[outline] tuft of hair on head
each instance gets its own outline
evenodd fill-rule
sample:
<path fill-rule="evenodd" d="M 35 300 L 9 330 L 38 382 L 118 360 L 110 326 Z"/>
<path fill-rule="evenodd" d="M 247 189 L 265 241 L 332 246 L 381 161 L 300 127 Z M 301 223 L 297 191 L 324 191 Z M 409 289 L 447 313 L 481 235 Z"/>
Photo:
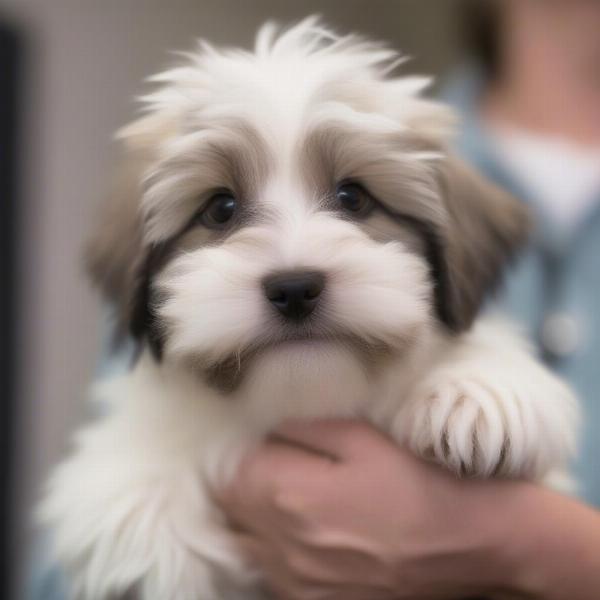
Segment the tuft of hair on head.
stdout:
<path fill-rule="evenodd" d="M 324 25 L 318 15 L 312 15 L 286 28 L 271 20 L 264 24 L 257 33 L 253 50 L 226 47 L 218 48 L 203 39 L 198 40 L 194 51 L 175 53 L 184 63 L 148 78 L 147 82 L 159 86 L 154 90 L 138 98 L 145 112 L 183 108 L 190 102 L 196 102 L 202 95 L 202 90 L 209 90 L 222 73 L 241 74 L 241 69 L 253 66 L 257 69 L 284 63 L 289 74 L 291 64 L 309 64 L 311 69 L 318 69 L 322 81 L 333 80 L 346 77 L 351 80 L 370 79 L 374 81 L 382 80 L 409 59 L 384 43 L 373 41 L 354 33 L 341 35 Z M 406 94 L 417 94 L 427 88 L 432 81 L 430 77 L 411 77 L 396 80 Z M 132 129 L 124 129 L 122 135 L 130 134 Z"/>

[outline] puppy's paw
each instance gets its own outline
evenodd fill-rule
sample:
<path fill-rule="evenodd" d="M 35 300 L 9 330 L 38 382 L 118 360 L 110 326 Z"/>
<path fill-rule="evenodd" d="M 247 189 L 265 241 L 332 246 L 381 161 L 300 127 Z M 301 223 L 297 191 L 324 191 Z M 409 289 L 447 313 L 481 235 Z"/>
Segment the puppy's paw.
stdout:
<path fill-rule="evenodd" d="M 443 377 L 420 388 L 410 403 L 408 411 L 403 416 L 406 440 L 410 448 L 419 455 L 439 463 L 461 475 L 488 476 L 498 473 L 510 474 L 519 472 L 523 465 L 519 464 L 513 444 L 518 443 L 523 437 L 514 395 L 509 389 L 488 386 L 474 377 L 462 378 Z"/>
<path fill-rule="evenodd" d="M 531 351 L 519 336 L 501 323 L 483 321 L 467 334 L 453 341 L 421 377 L 392 422 L 392 433 L 399 443 L 406 444 L 419 455 L 439 462 L 458 474 L 484 477 L 494 475 L 517 476 L 543 483 L 553 474 L 564 475 L 568 470 L 568 464 L 575 452 L 579 416 L 577 402 L 571 390 L 558 378 L 534 358 Z"/>
<path fill-rule="evenodd" d="M 436 377 L 419 388 L 402 416 L 403 437 L 411 449 L 419 455 L 439 463 L 460 475 L 479 476 L 503 475 L 510 476 L 524 475 L 531 476 L 539 469 L 543 451 L 536 437 L 539 433 L 539 422 L 536 426 L 529 399 L 516 391 L 510 384 L 498 382 L 491 383 L 482 377 L 465 374 L 455 376 L 447 374 Z"/>

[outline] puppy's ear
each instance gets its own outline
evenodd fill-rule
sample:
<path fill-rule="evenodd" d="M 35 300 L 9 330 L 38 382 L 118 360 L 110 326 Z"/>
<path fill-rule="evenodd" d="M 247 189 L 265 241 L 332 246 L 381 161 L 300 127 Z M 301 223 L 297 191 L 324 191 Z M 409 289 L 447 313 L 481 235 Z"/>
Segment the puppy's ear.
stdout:
<path fill-rule="evenodd" d="M 446 230 L 443 234 L 441 255 L 438 259 L 436 301 L 439 316 L 452 331 L 459 332 L 469 328 L 477 314 L 487 294 L 493 291 L 499 282 L 505 268 L 517 251 L 526 242 L 530 229 L 530 216 L 524 205 L 509 194 L 485 179 L 474 170 L 458 159 L 450 156 L 443 168 L 441 188 L 449 219 Z"/>
<path fill-rule="evenodd" d="M 148 303 L 150 277 L 157 261 L 158 250 L 144 245 L 143 226 L 141 208 L 143 178 L 147 168 L 155 159 L 160 143 L 172 134 L 174 126 L 170 118 L 159 114 L 149 114 L 135 121 L 120 131 L 117 136 L 124 148 L 121 164 L 108 200 L 102 207 L 85 251 L 86 268 L 92 280 L 107 300 L 117 311 L 117 337 L 124 337 L 128 332 L 139 338 L 147 332 L 150 318 Z"/>
<path fill-rule="evenodd" d="M 141 196 L 140 185 L 142 170 L 141 161 L 128 159 L 117 177 L 107 202 L 103 205 L 85 249 L 84 259 L 87 272 L 104 297 L 116 311 L 117 319 L 117 337 L 122 338 L 129 332 L 138 333 L 140 319 L 143 315 L 146 298 L 144 271 L 147 255 L 143 247 L 143 238 L 140 205 Z"/>

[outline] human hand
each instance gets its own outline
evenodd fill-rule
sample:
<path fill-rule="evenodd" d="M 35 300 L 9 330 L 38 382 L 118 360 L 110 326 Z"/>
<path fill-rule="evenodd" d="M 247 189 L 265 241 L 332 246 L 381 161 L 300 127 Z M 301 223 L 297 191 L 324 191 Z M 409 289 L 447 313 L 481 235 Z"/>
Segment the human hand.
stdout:
<path fill-rule="evenodd" d="M 237 532 L 238 540 L 246 556 L 263 571 L 267 587 L 281 600 L 368 600 L 405 599 L 418 600 L 483 596 L 504 598 L 513 596 L 507 581 L 517 571 L 509 550 L 509 535 L 498 507 L 516 502 L 521 484 L 507 481 L 460 480 L 436 466 L 420 461 L 366 424 L 340 421 L 285 425 L 276 438 L 268 441 L 244 461 L 235 480 L 218 497 Z"/>

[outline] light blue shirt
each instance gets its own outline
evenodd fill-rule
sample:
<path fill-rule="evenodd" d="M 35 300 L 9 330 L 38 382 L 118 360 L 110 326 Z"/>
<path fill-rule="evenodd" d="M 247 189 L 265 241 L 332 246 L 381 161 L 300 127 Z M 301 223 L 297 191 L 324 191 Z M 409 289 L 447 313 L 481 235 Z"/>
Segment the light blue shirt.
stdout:
<path fill-rule="evenodd" d="M 588 502 L 600 507 L 600 190 L 597 190 L 598 201 L 574 230 L 563 230 L 546 215 L 535 209 L 536 227 L 532 241 L 509 273 L 498 299 L 502 307 L 523 325 L 544 360 L 574 388 L 582 404 L 583 414 L 580 449 L 574 468 L 579 485 L 579 496 Z M 486 132 L 479 119 L 478 103 L 483 84 L 476 68 L 464 68 L 452 78 L 443 93 L 443 98 L 458 110 L 463 120 L 461 131 L 456 143 L 457 151 L 489 178 L 502 186 L 533 207 L 534 201 L 497 159 L 493 141 Z M 569 324 L 574 331 L 555 331 L 558 336 L 572 335 L 576 338 L 568 352 L 557 353 L 543 333 L 552 317 L 558 317 Z"/>

